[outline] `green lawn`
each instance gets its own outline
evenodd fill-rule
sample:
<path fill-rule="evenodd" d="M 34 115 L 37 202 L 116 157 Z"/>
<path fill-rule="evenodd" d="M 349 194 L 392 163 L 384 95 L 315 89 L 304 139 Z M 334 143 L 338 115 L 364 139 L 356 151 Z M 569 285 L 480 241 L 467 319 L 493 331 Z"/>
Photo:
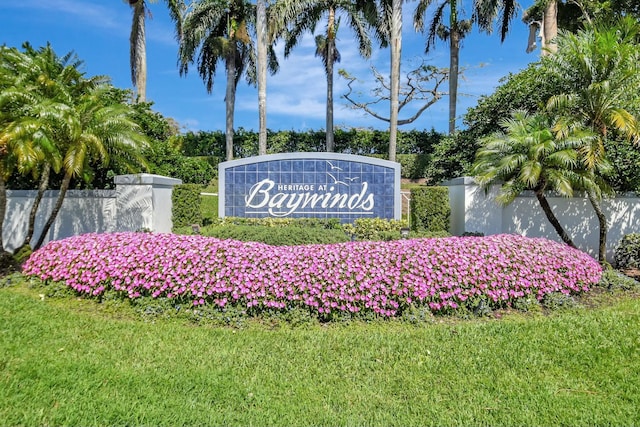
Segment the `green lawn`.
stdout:
<path fill-rule="evenodd" d="M 218 218 L 218 199 L 219 201 L 218 195 L 214 196 L 210 194 L 218 194 L 218 184 L 216 179 L 208 187 L 203 188 L 202 192 L 207 194 L 201 196 L 201 214 L 203 219 L 203 223 L 206 224 L 211 223 L 213 220 Z"/>
<path fill-rule="evenodd" d="M 218 217 L 218 196 L 202 195 L 201 198 L 201 212 L 204 223 L 209 223 Z"/>
<path fill-rule="evenodd" d="M 0 289 L 0 425 L 399 425 L 632 425 L 640 422 L 640 299 L 624 295 L 599 308 L 580 308 L 548 315 L 507 315 L 500 320 L 463 320 L 439 319 L 416 327 L 399 321 L 299 327 L 254 325 L 239 330 L 192 325 L 176 320 L 143 321 L 124 312 L 83 300 L 42 298 L 39 290 L 20 285 Z"/>

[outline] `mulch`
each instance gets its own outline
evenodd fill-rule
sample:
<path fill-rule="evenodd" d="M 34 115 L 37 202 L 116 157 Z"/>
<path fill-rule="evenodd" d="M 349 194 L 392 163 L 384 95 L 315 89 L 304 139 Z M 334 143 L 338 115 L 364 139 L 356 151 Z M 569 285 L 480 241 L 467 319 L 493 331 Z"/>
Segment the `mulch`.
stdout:
<path fill-rule="evenodd" d="M 0 277 L 8 275 L 12 273 L 21 271 L 20 265 L 18 264 L 10 253 L 6 252 L 0 252 Z"/>
<path fill-rule="evenodd" d="M 621 273 L 625 274 L 625 275 L 634 279 L 640 281 L 640 269 L 638 268 L 629 268 L 627 269 L 621 270 Z"/>

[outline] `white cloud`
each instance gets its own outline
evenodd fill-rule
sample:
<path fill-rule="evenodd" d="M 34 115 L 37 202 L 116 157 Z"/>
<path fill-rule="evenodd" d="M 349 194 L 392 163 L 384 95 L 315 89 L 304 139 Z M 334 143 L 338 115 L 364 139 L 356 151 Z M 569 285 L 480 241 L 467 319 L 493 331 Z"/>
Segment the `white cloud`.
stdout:
<path fill-rule="evenodd" d="M 78 22 L 86 25 L 103 28 L 124 28 L 122 21 L 124 15 L 119 13 L 114 14 L 114 7 L 88 2 L 81 2 L 70 0 L 24 0 L 20 2 L 11 2 L 2 6 L 2 8 L 15 9 L 30 9 L 38 11 L 44 11 L 59 12 L 77 18 Z M 124 3 L 122 10 L 127 10 Z"/>
<path fill-rule="evenodd" d="M 181 128 L 188 131 L 192 131 L 196 132 L 201 129 L 201 126 L 200 121 L 194 118 L 180 118 L 175 120 L 180 124 Z"/>
<path fill-rule="evenodd" d="M 131 8 L 124 2 L 117 2 L 107 5 L 97 2 L 70 0 L 24 0 L 20 2 L 13 2 L 0 6 L 0 8 L 21 9 L 26 9 L 38 12 L 58 13 L 65 15 L 74 20 L 80 25 L 94 28 L 110 30 L 109 34 L 128 39 L 131 26 Z M 169 14 L 164 4 L 149 4 L 152 15 L 146 19 L 146 33 L 148 42 L 156 42 L 165 45 L 177 46 L 175 35 L 175 29 L 169 19 L 155 19 L 157 14 Z"/>
<path fill-rule="evenodd" d="M 315 56 L 315 42 L 313 36 L 307 34 L 285 60 L 282 45 L 275 46 L 280 62 L 280 71 L 274 76 L 269 76 L 267 82 L 267 116 L 288 116 L 290 120 L 302 123 L 310 121 L 324 123 L 326 112 L 327 81 L 324 67 L 320 58 Z M 338 74 L 338 69 L 350 64 L 354 70 L 368 69 L 368 63 L 359 56 L 356 46 L 351 43 L 343 43 L 340 47 L 342 60 L 336 64 L 334 71 L 334 113 L 337 120 L 361 115 L 341 106 L 340 96 L 347 91 L 346 82 Z M 248 91 L 242 90 L 243 94 L 238 96 L 236 107 L 238 111 L 257 112 L 257 96 L 254 90 Z M 344 30 L 344 38 L 348 36 L 348 31 Z"/>

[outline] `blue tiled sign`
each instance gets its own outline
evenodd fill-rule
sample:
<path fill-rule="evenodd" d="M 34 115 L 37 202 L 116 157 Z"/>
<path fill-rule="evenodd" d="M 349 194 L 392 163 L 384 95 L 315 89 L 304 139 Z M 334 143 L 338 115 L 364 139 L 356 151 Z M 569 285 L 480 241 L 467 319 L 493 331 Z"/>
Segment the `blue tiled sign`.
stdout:
<path fill-rule="evenodd" d="M 338 218 L 343 222 L 350 222 L 361 217 L 401 219 L 400 167 L 398 163 L 368 157 L 331 153 L 290 153 L 255 157 L 219 163 L 219 216 L 252 217 L 295 217 Z"/>

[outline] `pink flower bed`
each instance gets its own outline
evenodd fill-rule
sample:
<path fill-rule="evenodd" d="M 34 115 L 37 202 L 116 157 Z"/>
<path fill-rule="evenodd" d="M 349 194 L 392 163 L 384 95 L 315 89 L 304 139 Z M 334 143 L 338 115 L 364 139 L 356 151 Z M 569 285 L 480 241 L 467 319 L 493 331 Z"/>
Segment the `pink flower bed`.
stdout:
<path fill-rule="evenodd" d="M 308 306 L 322 315 L 338 311 L 360 312 L 371 311 L 386 317 L 395 316 L 411 305 L 426 305 L 434 312 L 455 309 L 470 298 L 484 297 L 494 305 L 502 305 L 530 295 L 539 299 L 552 292 L 576 293 L 586 291 L 600 279 L 601 269 L 598 263 L 586 254 L 556 242 L 510 235 L 403 240 L 387 242 L 352 242 L 339 244 L 275 247 L 259 243 L 224 240 L 194 235 L 135 233 L 88 234 L 51 242 L 31 255 L 22 272 L 49 281 L 62 281 L 80 293 L 98 297 L 108 289 L 124 292 L 131 299 L 142 297 L 172 298 L 195 305 L 212 304 L 223 307 L 229 304 L 258 309 L 282 309 L 293 306 Z"/>

